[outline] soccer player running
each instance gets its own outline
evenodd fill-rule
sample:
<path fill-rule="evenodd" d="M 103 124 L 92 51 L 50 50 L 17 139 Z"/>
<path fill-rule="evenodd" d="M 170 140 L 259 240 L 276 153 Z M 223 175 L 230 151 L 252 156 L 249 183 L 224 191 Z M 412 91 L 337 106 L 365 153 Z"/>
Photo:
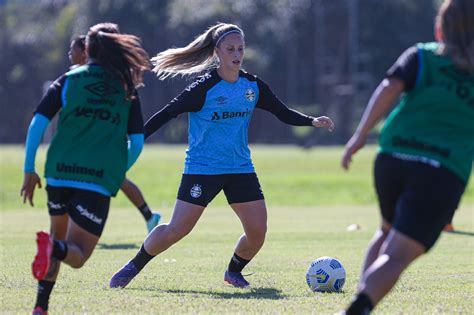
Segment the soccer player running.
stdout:
<path fill-rule="evenodd" d="M 137 255 L 113 276 L 110 282 L 110 287 L 125 287 L 144 267 L 152 258 L 164 251 L 181 239 L 191 231 L 207 206 L 222 189 L 230 205 L 241 221 L 244 233 L 238 241 L 235 250 L 224 276 L 224 281 L 236 287 L 247 287 L 249 284 L 240 272 L 258 252 L 263 245 L 267 229 L 267 211 L 262 191 L 252 162 L 248 145 L 248 128 L 254 109 L 259 108 L 270 112 L 283 122 L 292 125 L 333 129 L 333 122 L 327 117 L 314 118 L 290 109 L 277 98 L 263 81 L 241 69 L 245 51 L 244 32 L 238 27 L 231 24 L 220 23 L 211 27 L 185 47 L 169 49 L 160 53 L 152 59 L 155 66 L 153 70 L 162 80 L 169 76 L 194 74 L 207 71 L 190 85 L 178 96 L 150 119 L 145 125 L 145 137 L 150 136 L 167 122 L 182 113 L 189 112 L 189 143 L 182 177 L 173 214 L 170 223 L 161 224 L 148 235 Z"/>
<path fill-rule="evenodd" d="M 148 232 L 150 232 L 159 222 L 162 216 L 157 212 L 152 212 L 147 204 L 141 191 L 137 185 L 126 177 L 120 188 L 127 197 L 135 206 L 140 212 L 145 220 Z M 85 35 L 81 35 L 71 40 L 70 49 L 68 53 L 69 61 L 72 63 L 71 70 L 87 63 L 87 55 L 85 47 Z"/>
<path fill-rule="evenodd" d="M 386 77 L 374 92 L 357 129 L 346 145 L 342 160 L 343 168 L 348 169 L 353 155 L 364 146 L 368 133 L 384 115 L 388 113 L 394 102 L 402 95 L 400 102 L 388 117 L 379 137 L 380 150 L 375 162 L 374 170 L 375 186 L 378 197 L 382 219 L 381 226 L 369 244 L 356 296 L 345 314 L 368 314 L 392 288 L 408 265 L 434 245 L 445 225 L 451 219 L 464 191 L 471 172 L 474 149 L 474 2 L 470 0 L 446 0 L 440 7 L 436 21 L 435 32 L 437 42 L 420 44 L 406 50 L 389 70 Z"/>
<path fill-rule="evenodd" d="M 33 207 L 33 199 L 36 186 L 41 187 L 41 179 L 35 171 L 35 156 L 44 131 L 55 114 L 60 112 L 57 131 L 48 149 L 45 168 L 46 187 L 51 225 L 51 233 L 37 232 L 37 252 L 32 265 L 33 276 L 38 280 L 38 294 L 33 314 L 46 314 L 51 293 L 59 271 L 60 261 L 74 268 L 81 268 L 91 255 L 101 235 L 107 218 L 111 196 L 115 196 L 124 180 L 126 171 L 134 164 L 142 149 L 144 141 L 142 113 L 135 88 L 142 84 L 142 75 L 150 66 L 147 54 L 140 44 L 140 39 L 134 36 L 120 33 L 117 24 L 101 23 L 90 28 L 86 38 L 86 47 L 88 54 L 88 63 L 62 75 L 50 86 L 37 108 L 28 130 L 23 184 L 21 190 L 24 202 L 28 201 Z M 131 141 L 128 147 L 127 138 Z"/>

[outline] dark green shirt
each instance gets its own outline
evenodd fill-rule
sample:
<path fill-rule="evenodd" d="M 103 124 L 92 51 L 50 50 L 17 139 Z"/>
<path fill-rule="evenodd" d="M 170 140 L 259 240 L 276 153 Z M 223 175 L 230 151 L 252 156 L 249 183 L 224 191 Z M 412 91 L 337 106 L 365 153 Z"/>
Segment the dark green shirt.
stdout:
<path fill-rule="evenodd" d="M 66 79 L 61 93 L 62 107 L 59 116 L 57 131 L 48 150 L 45 171 L 45 177 L 94 183 L 102 186 L 115 195 L 124 180 L 127 166 L 127 130 L 131 101 L 125 99 L 125 91 L 123 85 L 101 67 L 96 65 L 86 65 L 66 73 Z"/>
<path fill-rule="evenodd" d="M 449 169 L 466 182 L 470 176 L 474 154 L 474 76 L 457 68 L 449 57 L 438 54 L 439 44 L 435 43 L 417 44 L 419 56 L 419 63 L 418 82 L 415 88 L 405 93 L 398 105 L 388 117 L 379 137 L 380 148 L 383 153 L 402 153 L 424 157 L 438 161 L 442 165 Z"/>

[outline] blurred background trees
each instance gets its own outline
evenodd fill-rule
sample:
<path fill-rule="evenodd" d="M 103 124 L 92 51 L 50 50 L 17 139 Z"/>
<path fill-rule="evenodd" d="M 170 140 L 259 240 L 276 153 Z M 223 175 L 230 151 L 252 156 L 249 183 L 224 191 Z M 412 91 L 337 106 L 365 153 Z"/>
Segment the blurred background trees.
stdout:
<path fill-rule="evenodd" d="M 336 131 L 331 135 L 309 128 L 294 128 L 283 124 L 266 112 L 255 110 L 249 136 L 250 143 L 294 143 L 308 147 L 317 144 L 340 144 L 346 141 L 354 129 L 370 95 L 387 70 L 403 50 L 417 42 L 433 40 L 433 23 L 438 0 L 243 0 L 26 0 L 0 0 L 0 100 L 1 108 L 0 143 L 23 143 L 29 122 L 40 99 L 46 82 L 53 80 L 66 71 L 69 65 L 67 55 L 71 38 L 87 32 L 90 25 L 106 21 L 118 23 L 123 33 L 132 33 L 142 38 L 144 46 L 151 55 L 173 46 L 185 45 L 209 26 L 219 21 L 239 24 L 245 32 L 247 46 L 244 68 L 267 82 L 275 93 L 289 106 L 313 115 L 330 115 L 336 122 Z M 145 120 L 167 103 L 189 83 L 181 78 L 159 81 L 149 72 L 145 77 L 146 87 L 139 91 Z M 183 115 L 169 123 L 149 140 L 165 143 L 181 143 L 187 140 L 187 116 Z"/>

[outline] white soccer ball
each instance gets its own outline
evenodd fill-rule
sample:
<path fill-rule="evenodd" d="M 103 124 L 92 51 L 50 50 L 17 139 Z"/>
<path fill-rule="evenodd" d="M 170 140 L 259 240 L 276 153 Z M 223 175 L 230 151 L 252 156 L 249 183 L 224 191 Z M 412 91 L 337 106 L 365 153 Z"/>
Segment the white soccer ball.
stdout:
<path fill-rule="evenodd" d="M 340 261 L 334 258 L 325 256 L 318 258 L 312 262 L 306 274 L 306 280 L 308 285 L 312 291 L 317 292 L 340 292 L 343 287 L 345 282 L 346 274 L 345 270 Z"/>

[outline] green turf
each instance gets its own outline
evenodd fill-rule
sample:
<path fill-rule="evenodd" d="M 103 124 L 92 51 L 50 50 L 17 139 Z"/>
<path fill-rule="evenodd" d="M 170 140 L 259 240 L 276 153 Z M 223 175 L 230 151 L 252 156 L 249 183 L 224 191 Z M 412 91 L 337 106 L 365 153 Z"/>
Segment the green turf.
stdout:
<path fill-rule="evenodd" d="M 317 148 L 306 152 L 294 147 L 253 147 L 255 164 L 267 199 L 269 218 L 269 233 L 264 247 L 247 269 L 253 288 L 248 290 L 234 289 L 223 284 L 223 274 L 241 229 L 237 218 L 221 196 L 207 209 L 194 231 L 181 242 L 153 260 L 125 290 L 108 289 L 107 284 L 112 274 L 136 253 L 146 234 L 145 224 L 138 212 L 121 195 L 113 201 L 106 229 L 93 256 L 82 269 L 76 270 L 66 266 L 62 268 L 59 280 L 52 297 L 50 310 L 52 314 L 107 313 L 211 313 L 332 314 L 342 309 L 350 300 L 356 288 L 359 271 L 367 243 L 378 223 L 378 216 L 370 177 L 374 148 L 369 148 L 356 157 L 353 170 L 347 174 L 339 170 L 340 148 Z M 444 234 L 431 253 L 418 260 L 404 275 L 394 290 L 377 308 L 375 314 L 470 314 L 474 308 L 474 215 L 473 188 L 471 183 L 454 221 L 459 234 Z M 30 266 L 35 249 L 34 231 L 48 228 L 48 217 L 44 205 L 44 191 L 38 191 L 35 209 L 20 204 L 22 152 L 19 147 L 5 147 L 1 148 L 1 234 L 0 313 L 29 313 L 34 302 L 36 285 L 31 275 Z M 183 147 L 148 146 L 130 177 L 143 189 L 151 207 L 162 210 L 165 220 L 169 219 L 182 169 Z M 333 256 L 339 258 L 347 270 L 347 281 L 342 294 L 316 294 L 309 291 L 304 276 L 310 261 L 321 256 Z M 346 227 L 353 223 L 361 224 L 362 230 L 347 232 Z M 38 158 L 45 154 L 41 151 Z"/>
<path fill-rule="evenodd" d="M 268 205 L 306 206 L 323 205 L 372 205 L 377 203 L 372 185 L 372 170 L 375 148 L 371 147 L 364 149 L 355 156 L 352 169 L 348 172 L 343 171 L 340 166 L 342 147 L 318 147 L 308 150 L 293 146 L 253 146 L 252 153 L 254 162 Z M 164 146 L 146 145 L 144 151 L 127 176 L 140 187 L 150 207 L 157 209 L 168 208 L 173 206 L 182 173 L 185 154 L 185 146 Z M 19 205 L 19 193 L 22 180 L 23 150 L 18 146 L 1 146 L 0 162 L 0 198 L 4 209 L 14 209 L 24 206 Z M 462 201 L 466 204 L 474 204 L 474 184 L 472 179 Z M 37 153 L 37 172 L 42 175 L 46 148 L 42 147 Z M 116 207 L 130 207 L 130 202 L 120 192 L 112 205 Z M 45 205 L 45 193 L 39 191 L 35 199 L 37 205 Z M 224 207 L 227 203 L 221 194 L 212 204 Z"/>

